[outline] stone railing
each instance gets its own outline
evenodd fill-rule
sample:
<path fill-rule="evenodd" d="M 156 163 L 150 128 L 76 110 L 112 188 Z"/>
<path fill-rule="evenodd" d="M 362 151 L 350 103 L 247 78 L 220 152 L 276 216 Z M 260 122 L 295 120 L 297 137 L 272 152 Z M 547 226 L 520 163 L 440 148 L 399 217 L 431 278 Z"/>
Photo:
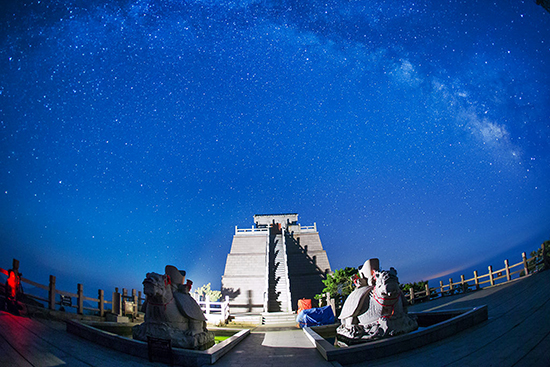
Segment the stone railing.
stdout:
<path fill-rule="evenodd" d="M 285 274 L 287 286 L 285 290 L 287 294 L 287 308 L 288 312 L 292 312 L 292 303 L 290 287 L 290 280 L 288 268 L 288 258 L 287 253 L 286 242 L 285 238 L 286 238 L 284 229 L 283 227 L 282 236 L 282 245 L 283 257 L 285 265 Z"/>
<path fill-rule="evenodd" d="M 316 222 L 311 226 L 300 226 L 300 232 L 317 232 Z"/>
<path fill-rule="evenodd" d="M 269 232 L 269 228 L 254 228 L 256 227 L 248 228 L 239 228 L 235 225 L 235 235 L 254 235 L 263 234 L 267 235 Z"/>
<path fill-rule="evenodd" d="M 208 322 L 214 324 L 226 323 L 228 320 L 230 315 L 229 300 L 229 296 L 226 296 L 224 302 L 211 302 L 207 296 L 204 301 L 195 293 L 193 293 L 192 296 L 197 302 L 203 311 Z"/>
<path fill-rule="evenodd" d="M 238 226 L 235 226 L 235 235 L 254 235 L 265 234 L 265 235 L 269 234 L 269 227 L 262 227 L 258 228 L 254 227 L 248 228 L 238 228 Z M 304 226 L 297 224 L 290 225 L 288 231 L 292 231 L 295 227 L 300 233 L 317 232 L 316 222 L 312 226 Z"/>
<path fill-rule="evenodd" d="M 311 226 L 303 226 L 299 224 L 292 224 L 287 227 L 287 231 L 290 233 L 294 232 L 295 233 L 305 233 L 312 232 L 310 233 L 317 232 L 316 222 Z"/>
<path fill-rule="evenodd" d="M 50 310 L 63 310 L 67 307 L 76 309 L 76 313 L 80 315 L 84 314 L 85 309 L 103 317 L 107 311 L 119 316 L 128 315 L 136 316 L 144 299 L 141 295 L 141 291 L 137 292 L 132 288 L 130 296 L 124 287 L 121 294 L 117 287 L 112 294 L 111 301 L 106 300 L 104 291 L 99 289 L 97 298 L 85 296 L 83 284 L 77 284 L 77 293 L 60 290 L 56 288 L 56 276 L 50 275 L 48 285 L 44 285 L 23 277 L 20 277 L 21 282 L 43 290 L 48 292 L 47 298 L 28 293 L 23 293 L 26 297 L 45 304 L 46 308 Z M 19 273 L 19 261 L 13 258 L 13 264 L 12 269 Z M 88 301 L 97 303 L 97 307 L 88 307 L 84 306 L 84 301 Z M 8 270 L 0 268 L 0 272 L 8 276 Z M 105 309 L 105 305 L 112 305 L 110 310 Z M 4 286 L 0 281 L 0 286 Z"/>
<path fill-rule="evenodd" d="M 269 290 L 269 261 L 270 251 L 269 247 L 270 244 L 269 237 L 266 236 L 265 255 L 265 281 L 264 285 L 263 302 L 263 312 L 268 312 Z"/>

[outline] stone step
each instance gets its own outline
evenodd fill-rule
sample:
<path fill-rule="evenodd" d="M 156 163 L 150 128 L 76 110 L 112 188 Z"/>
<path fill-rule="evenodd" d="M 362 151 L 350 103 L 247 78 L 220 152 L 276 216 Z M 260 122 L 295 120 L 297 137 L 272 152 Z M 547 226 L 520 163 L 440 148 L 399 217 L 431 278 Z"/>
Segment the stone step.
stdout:
<path fill-rule="evenodd" d="M 271 255 L 275 254 L 273 260 L 276 268 L 270 270 L 272 279 L 269 284 L 268 303 L 268 310 L 279 310 L 288 311 L 288 293 L 289 285 L 287 265 L 285 259 L 285 254 L 284 252 L 285 248 L 283 245 L 283 236 L 279 235 L 274 239 L 279 242 L 277 242 L 272 251 L 273 251 Z M 269 319 L 267 322 L 272 323 Z M 276 324 L 279 321 L 275 321 Z"/>
<path fill-rule="evenodd" d="M 275 301 L 272 303 L 268 303 L 268 310 L 271 312 L 276 312 L 274 311 L 281 312 L 287 312 L 288 310 L 287 302 L 285 301 L 279 302 Z"/>
<path fill-rule="evenodd" d="M 273 312 L 269 313 L 262 313 L 262 325 L 274 325 L 287 326 L 296 325 L 296 314 L 292 312 Z"/>

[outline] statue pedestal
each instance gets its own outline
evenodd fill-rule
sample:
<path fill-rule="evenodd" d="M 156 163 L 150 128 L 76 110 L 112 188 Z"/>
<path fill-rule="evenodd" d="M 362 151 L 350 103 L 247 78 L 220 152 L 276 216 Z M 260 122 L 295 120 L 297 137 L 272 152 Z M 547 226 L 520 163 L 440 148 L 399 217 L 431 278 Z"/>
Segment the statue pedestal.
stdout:
<path fill-rule="evenodd" d="M 106 315 L 106 321 L 108 322 L 125 323 L 129 323 L 129 318 L 126 316 L 121 316 L 109 313 L 107 314 Z"/>
<path fill-rule="evenodd" d="M 206 330 L 206 331 L 195 333 L 190 332 L 190 330 L 183 330 L 166 323 L 144 323 L 139 325 L 134 326 L 132 330 L 133 335 L 133 339 L 138 340 L 146 341 L 148 337 L 160 338 L 161 339 L 171 340 L 173 347 L 187 349 L 204 350 L 209 348 L 215 344 L 214 339 L 214 333 Z"/>

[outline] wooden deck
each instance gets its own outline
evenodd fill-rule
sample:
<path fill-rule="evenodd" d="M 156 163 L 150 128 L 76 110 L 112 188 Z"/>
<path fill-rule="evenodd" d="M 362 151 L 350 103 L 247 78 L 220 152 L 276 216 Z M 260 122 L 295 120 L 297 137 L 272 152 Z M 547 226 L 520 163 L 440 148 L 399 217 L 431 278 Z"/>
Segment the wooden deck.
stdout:
<path fill-rule="evenodd" d="M 167 366 L 160 363 L 149 363 L 147 360 L 119 353 L 109 349 L 94 344 L 69 334 L 65 330 L 65 323 L 40 319 L 32 319 L 13 315 L 2 311 L 0 315 L 0 366 L 29 367 L 80 366 Z"/>
<path fill-rule="evenodd" d="M 412 306 L 408 309 L 415 312 L 470 307 L 484 304 L 488 305 L 489 319 L 485 322 L 444 340 L 413 351 L 366 363 L 351 365 L 355 367 L 364 366 L 388 367 L 393 366 L 411 367 L 416 366 L 451 366 L 456 367 L 473 366 L 477 367 L 482 366 L 508 367 L 517 366 L 537 366 L 546 367 L 550 366 L 550 271 L 546 271 L 508 283 L 461 295 L 452 296 Z"/>
<path fill-rule="evenodd" d="M 413 306 L 410 311 L 417 311 L 468 307 L 485 304 L 489 305 L 489 320 L 457 335 L 411 352 L 391 356 L 387 358 L 353 366 L 475 366 L 550 366 L 550 271 L 545 271 L 510 283 L 462 295 L 453 296 Z M 150 363 L 146 360 L 116 352 L 71 335 L 65 331 L 65 324 L 61 322 L 15 316 L 5 312 L 0 312 L 0 366 L 166 366 L 160 363 Z M 260 352 L 269 336 L 256 333 L 254 337 L 246 339 L 216 364 L 224 366 L 250 366 L 255 354 Z M 293 355 L 282 363 L 281 359 L 263 358 L 261 353 L 257 356 L 264 366 L 304 366 L 304 361 L 300 361 L 301 357 L 312 363 L 316 356 L 307 354 L 285 353 L 284 342 L 278 351 L 282 356 Z M 254 344 L 259 337 L 265 342 Z"/>

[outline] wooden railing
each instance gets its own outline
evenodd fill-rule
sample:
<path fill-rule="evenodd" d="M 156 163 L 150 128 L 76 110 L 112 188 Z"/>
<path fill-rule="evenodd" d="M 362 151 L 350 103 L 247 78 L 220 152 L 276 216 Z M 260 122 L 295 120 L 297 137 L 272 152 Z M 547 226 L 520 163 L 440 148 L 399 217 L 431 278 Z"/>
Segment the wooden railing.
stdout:
<path fill-rule="evenodd" d="M 460 293 L 465 293 L 469 291 L 481 289 L 483 285 L 493 286 L 499 284 L 503 284 L 518 278 L 522 275 L 529 275 L 530 271 L 529 267 L 529 263 L 533 264 L 536 269 L 538 265 L 543 265 L 545 269 L 550 269 L 550 260 L 544 244 L 541 245 L 542 255 L 541 264 L 534 264 L 535 257 L 527 258 L 526 253 L 522 252 L 522 261 L 509 266 L 509 260 L 504 260 L 504 267 L 500 269 L 495 270 L 492 266 L 488 266 L 488 273 L 479 276 L 477 271 L 473 271 L 473 277 L 466 280 L 464 275 L 460 275 L 461 280 L 455 283 L 451 277 L 448 284 L 444 284 L 441 280 L 439 286 L 430 288 L 426 283 L 424 291 L 416 291 L 411 287 L 408 293 L 405 295 L 410 304 L 420 301 L 428 301 L 433 298 Z"/>
<path fill-rule="evenodd" d="M 439 282 L 439 286 L 431 287 L 426 283 L 425 289 L 421 291 L 416 291 L 412 288 L 404 295 L 410 304 L 422 301 L 428 301 L 439 297 L 473 291 L 481 289 L 485 285 L 491 286 L 503 284 L 516 279 L 523 275 L 528 275 L 533 272 L 543 269 L 550 269 L 550 254 L 543 243 L 535 256 L 527 258 L 526 253 L 522 253 L 522 261 L 509 266 L 509 260 L 504 260 L 504 267 L 496 270 L 489 266 L 487 274 L 479 275 L 477 271 L 473 271 L 473 277 L 467 280 L 464 275 L 460 275 L 460 281 L 454 282 L 451 277 L 448 284 L 443 284 L 443 280 Z M 322 298 L 319 300 L 320 306 L 329 305 L 333 308 L 333 312 L 338 315 L 343 305 L 344 297 L 341 302 L 331 297 L 329 293 L 324 293 Z"/>
<path fill-rule="evenodd" d="M 97 298 L 85 296 L 83 284 L 77 284 L 77 293 L 60 290 L 56 288 L 56 276 L 50 275 L 48 285 L 44 285 L 23 277 L 20 277 L 21 282 L 46 291 L 48 292 L 48 298 L 44 298 L 30 293 L 25 293 L 25 297 L 44 303 L 49 310 L 63 309 L 67 307 L 76 309 L 76 313 L 81 315 L 84 314 L 84 310 L 95 312 L 100 316 L 104 316 L 106 312 L 105 305 L 111 305 L 110 312 L 117 315 L 126 315 L 130 314 L 136 316 L 144 299 L 141 295 L 141 291 L 137 292 L 133 288 L 129 296 L 126 289 L 122 289 L 120 294 L 117 287 L 112 294 L 111 302 L 105 299 L 105 295 L 103 290 L 99 289 Z M 12 269 L 18 274 L 19 269 L 19 260 L 13 259 Z M 88 301 L 97 303 L 97 307 L 84 307 L 84 301 Z M 0 268 L 1 273 L 8 275 L 8 270 Z M 57 295 L 59 295 L 59 302 Z"/>
<path fill-rule="evenodd" d="M 128 315 L 137 316 L 138 311 L 145 300 L 142 296 L 141 291 L 137 292 L 133 289 L 129 292 L 123 288 L 121 293 L 117 287 L 112 294 L 111 301 L 105 299 L 105 295 L 103 290 L 99 289 L 97 298 L 89 297 L 84 295 L 84 288 L 82 284 L 77 284 L 77 293 L 60 290 L 56 288 L 56 276 L 50 275 L 48 285 L 44 285 L 22 277 L 20 277 L 21 282 L 46 291 L 48 292 L 48 298 L 44 298 L 30 293 L 24 293 L 26 297 L 45 304 L 46 308 L 53 310 L 60 310 L 67 307 L 76 309 L 76 314 L 83 315 L 85 310 L 97 313 L 100 316 L 104 316 L 107 311 L 120 316 Z M 201 301 L 194 293 L 193 296 L 201 307 L 208 321 L 214 323 L 226 322 L 229 318 L 229 296 L 222 302 Z M 19 275 L 19 261 L 14 258 L 12 269 Z M 88 307 L 84 306 L 84 301 L 88 301 L 97 303 L 97 307 Z M 0 267 L 0 272 L 8 276 L 9 271 Z M 111 305 L 110 310 L 106 310 L 106 305 Z M 0 281 L 0 287 L 3 288 L 4 284 Z M 4 295 L 4 291 L 0 291 L 0 295 Z"/>

